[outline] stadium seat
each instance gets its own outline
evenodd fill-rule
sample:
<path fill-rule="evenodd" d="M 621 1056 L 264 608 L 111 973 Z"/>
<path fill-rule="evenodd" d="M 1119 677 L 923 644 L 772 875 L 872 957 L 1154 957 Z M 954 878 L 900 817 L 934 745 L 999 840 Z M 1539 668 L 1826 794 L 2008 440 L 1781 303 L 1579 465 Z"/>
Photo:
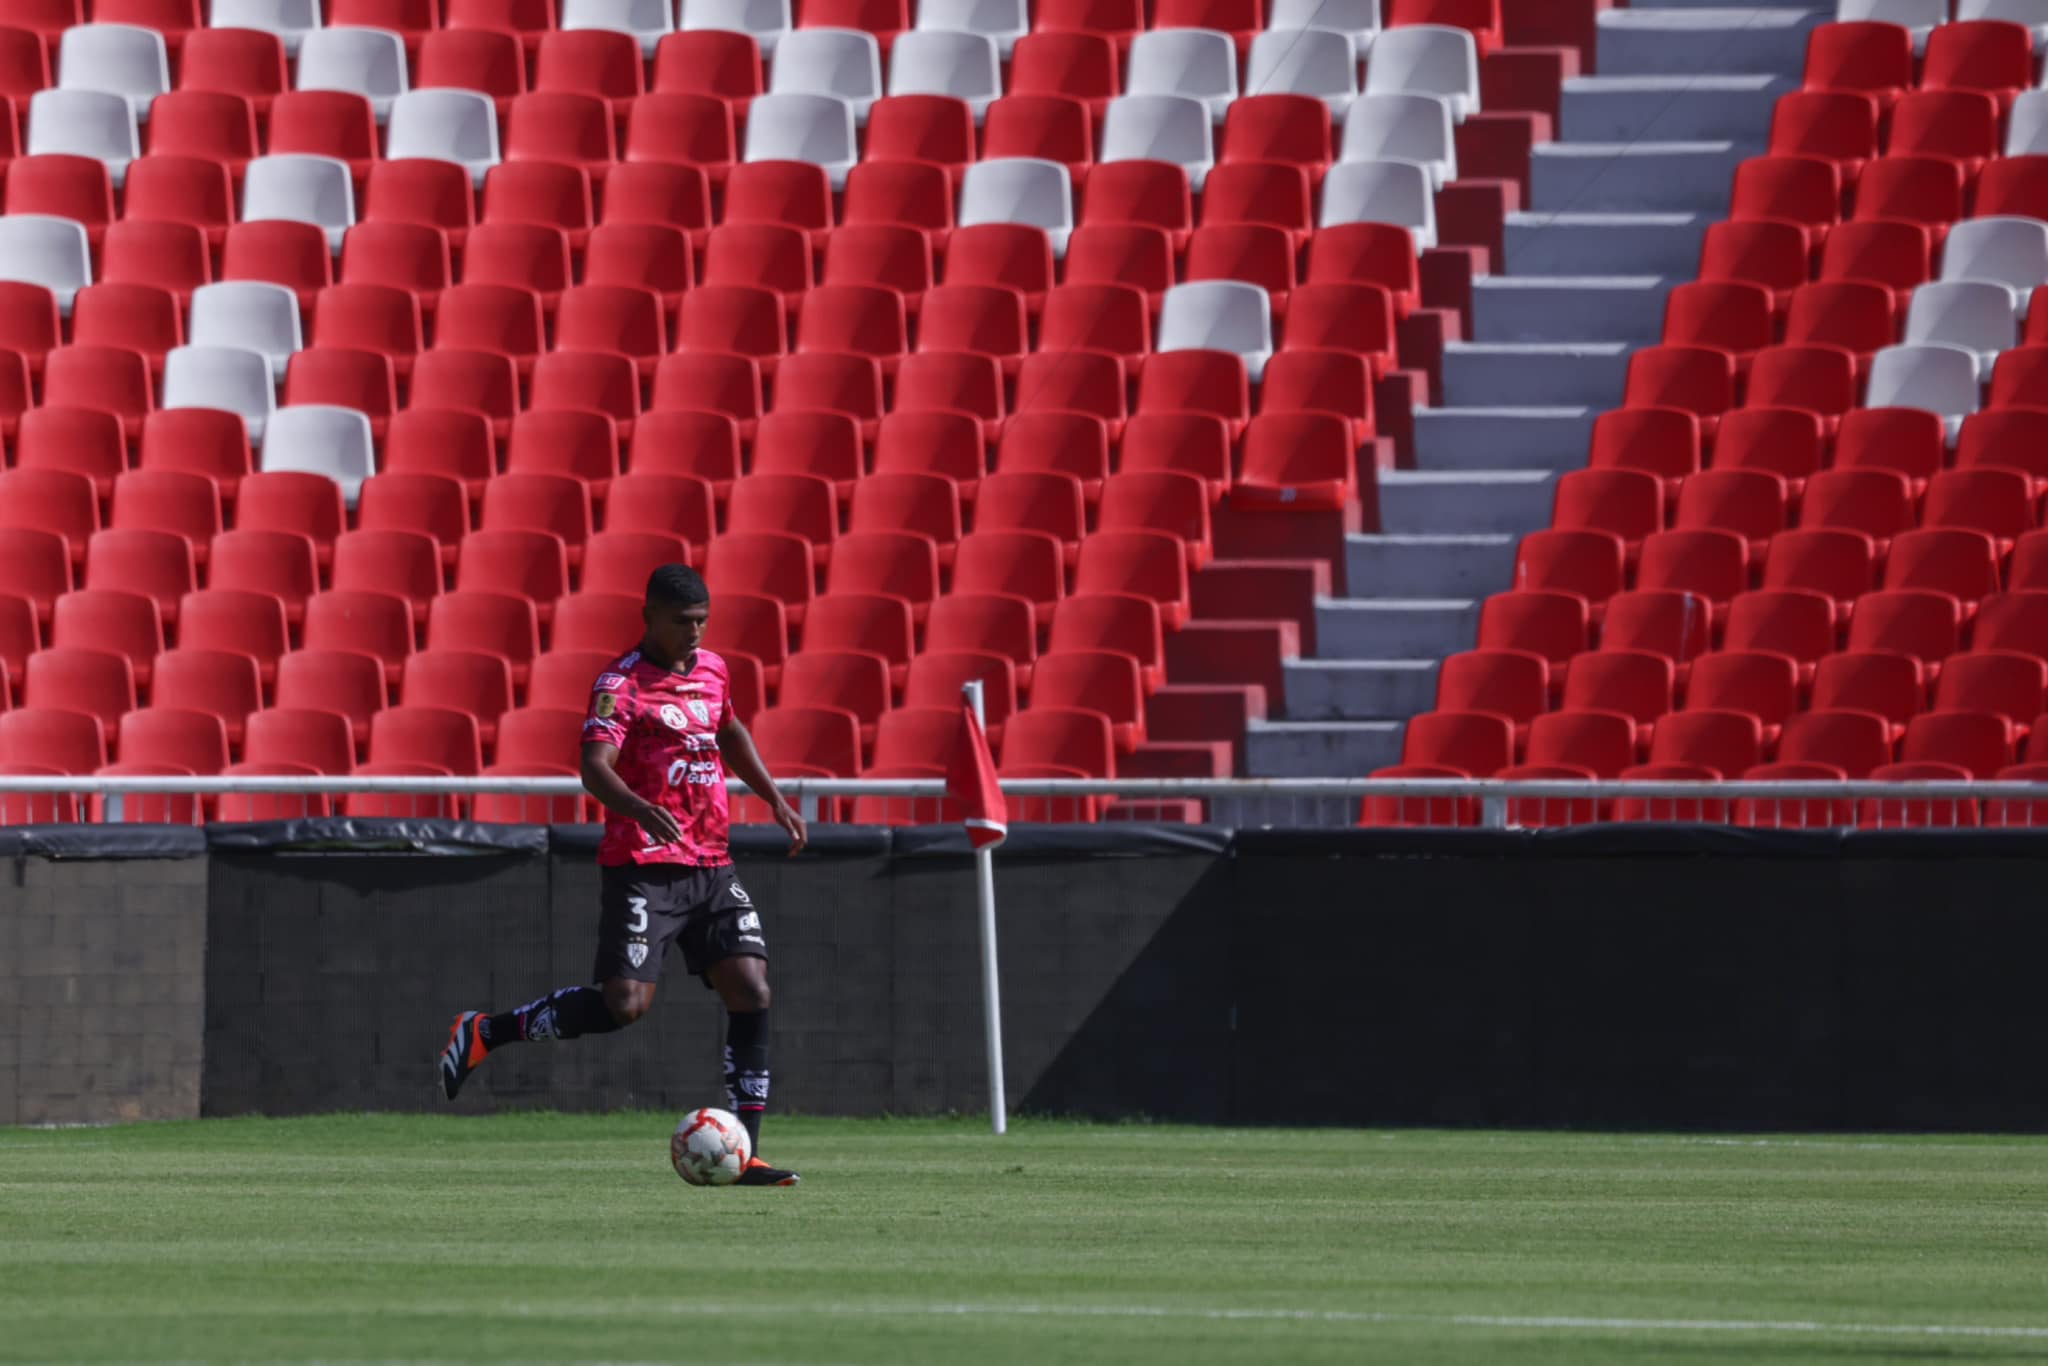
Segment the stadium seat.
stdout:
<path fill-rule="evenodd" d="M 1590 647 L 1590 609 L 1586 599 L 1572 592 L 1519 589 L 1489 596 L 1482 604 L 1477 640 L 1477 648 L 1510 648 L 1527 650 L 1545 658 L 1551 666 L 1554 683 L 1566 686 L 1571 658 Z"/>
<path fill-rule="evenodd" d="M 1924 589 L 1951 594 L 1964 604 L 1966 615 L 1973 615 L 1979 602 L 1998 591 L 1999 544 L 1988 534 L 1974 529 L 1925 529 L 1905 532 L 1895 538 L 1886 562 L 1883 586 L 1888 589 Z"/>
<path fill-rule="evenodd" d="M 1601 651 L 1630 651 L 1660 655 L 1674 662 L 1679 679 L 1684 677 L 1692 660 L 1710 648 L 1711 605 L 1691 593 L 1656 590 L 1630 590 L 1618 593 L 1608 600 L 1599 646 Z"/>
<path fill-rule="evenodd" d="M 1434 708 L 1440 712 L 1484 712 L 1506 717 L 1516 726 L 1517 751 L 1527 737 L 1529 723 L 1548 709 L 1550 698 L 1548 663 L 1541 657 L 1522 650 L 1479 649 L 1446 656 L 1438 672 Z"/>
<path fill-rule="evenodd" d="M 54 645 L 38 651 L 27 662 L 20 706 L 23 711 L 56 711 L 77 713 L 92 718 L 111 734 L 122 716 L 137 706 L 137 686 L 127 657 L 101 650 Z"/>
<path fill-rule="evenodd" d="M 376 592 L 400 597 L 410 604 L 415 621 L 423 623 L 431 600 L 443 590 L 441 553 L 432 537 L 418 531 L 372 527 L 344 532 L 335 542 L 330 583 L 333 590 Z"/>
<path fill-rule="evenodd" d="M 1701 709 L 1671 713 L 1657 725 L 1651 748 L 1651 764 L 1685 764 L 1709 771 L 1717 779 L 1739 776 L 1757 764 L 1762 750 L 1762 722 L 1751 713 Z"/>
<path fill-rule="evenodd" d="M 1544 529 L 1524 535 L 1517 549 L 1514 580 L 1518 591 L 1566 592 L 1582 599 L 1597 616 L 1607 600 L 1624 587 L 1625 543 L 1619 535 L 1603 530 Z"/>
<path fill-rule="evenodd" d="M 212 715 L 223 727 L 227 746 L 238 753 L 242 745 L 246 716 L 261 708 L 263 696 L 258 665 L 252 657 L 238 653 L 198 649 L 178 649 L 164 652 L 156 658 L 151 691 L 151 706 Z M 123 740 L 123 758 L 132 761 L 137 758 Z"/>
<path fill-rule="evenodd" d="M 0 715 L 0 764 L 14 772 L 36 772 L 79 775 L 94 773 L 108 761 L 102 722 L 89 713 L 22 706 Z"/>
<path fill-rule="evenodd" d="M 1639 748 L 1646 748 L 1656 722 L 1672 709 L 1677 668 L 1671 656 L 1639 650 L 1606 648 L 1577 659 L 1564 689 L 1562 707 L 1565 712 L 1592 712 L 1615 713 L 1628 717 L 1634 724 L 1634 741 Z M 1531 750 L 1527 762 L 1539 762 Z M 1444 706 L 1440 685 L 1438 707 Z M 1557 762 L 1554 756 L 1540 762 Z M 1547 667 L 1545 673 L 1547 706 Z"/>
<path fill-rule="evenodd" d="M 127 453 L 120 422 L 114 415 L 85 408 L 45 407 L 23 412 L 17 431 L 14 465 L 18 470 L 44 469 L 83 475 L 93 481 L 94 494 L 104 503 L 112 494 L 115 478 L 127 470 Z"/>
<path fill-rule="evenodd" d="M 1693 593 L 1712 604 L 1717 616 L 1725 611 L 1728 601 L 1747 586 L 1747 545 L 1743 537 L 1721 529 L 1669 530 L 1646 537 L 1637 570 L 1636 587 L 1644 589 L 1673 589 Z"/>
<path fill-rule="evenodd" d="M 1945 593 L 1903 589 L 1874 592 L 1860 599 L 1850 625 L 1847 643 L 1850 650 L 1888 650 L 1918 659 L 1926 669 L 1931 682 L 1937 679 L 1943 661 L 1957 649 L 1961 618 L 1961 603 Z"/>

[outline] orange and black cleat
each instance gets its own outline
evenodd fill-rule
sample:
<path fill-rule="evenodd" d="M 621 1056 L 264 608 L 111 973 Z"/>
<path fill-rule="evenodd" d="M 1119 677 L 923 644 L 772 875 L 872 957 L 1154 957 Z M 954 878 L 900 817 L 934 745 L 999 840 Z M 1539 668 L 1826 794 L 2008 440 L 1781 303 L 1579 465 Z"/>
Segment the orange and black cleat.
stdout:
<path fill-rule="evenodd" d="M 750 1159 L 735 1184 L 742 1186 L 795 1186 L 800 1184 L 801 1177 L 795 1172 L 772 1167 L 757 1157 Z"/>
<path fill-rule="evenodd" d="M 466 1079 L 484 1060 L 489 1051 L 481 1036 L 480 1026 L 485 1017 L 481 1012 L 469 1011 L 458 1015 L 451 1026 L 448 1042 L 440 1054 L 439 1063 L 442 1088 L 447 1099 L 453 1101 Z"/>

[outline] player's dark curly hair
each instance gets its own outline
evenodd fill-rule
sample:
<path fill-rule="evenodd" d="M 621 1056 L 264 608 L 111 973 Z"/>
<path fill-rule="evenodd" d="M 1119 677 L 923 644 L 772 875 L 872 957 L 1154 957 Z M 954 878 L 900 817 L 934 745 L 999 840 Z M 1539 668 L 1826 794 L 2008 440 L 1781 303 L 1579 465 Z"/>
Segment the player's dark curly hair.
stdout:
<path fill-rule="evenodd" d="M 685 565 L 672 563 L 660 566 L 652 572 L 647 586 L 646 599 L 650 605 L 680 606 L 687 607 L 709 602 L 708 588 L 699 574 Z"/>

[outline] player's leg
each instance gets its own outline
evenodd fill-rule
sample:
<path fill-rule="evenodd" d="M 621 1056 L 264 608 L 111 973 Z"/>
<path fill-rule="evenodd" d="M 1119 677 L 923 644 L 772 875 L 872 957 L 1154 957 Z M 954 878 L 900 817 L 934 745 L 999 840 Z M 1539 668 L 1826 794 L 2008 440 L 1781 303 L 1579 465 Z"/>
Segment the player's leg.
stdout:
<path fill-rule="evenodd" d="M 728 1103 L 748 1132 L 755 1158 L 739 1182 L 744 1185 L 793 1185 L 799 1180 L 795 1173 L 770 1166 L 760 1158 L 762 1121 L 770 1094 L 769 1035 L 770 991 L 767 970 L 767 952 L 760 914 L 730 868 L 707 870 L 702 898 L 681 935 L 686 967 L 718 993 L 727 1011 L 724 1069 Z"/>
<path fill-rule="evenodd" d="M 490 1052 L 515 1043 L 572 1039 L 615 1031 L 639 1019 L 651 1007 L 663 954 L 683 923 L 671 906 L 673 874 L 661 869 L 607 868 L 601 870 L 600 927 L 592 981 L 600 985 L 563 987 L 502 1013 L 463 1012 L 452 1024 L 449 1039 L 439 1058 L 444 1095 L 452 1100 L 466 1080 Z"/>

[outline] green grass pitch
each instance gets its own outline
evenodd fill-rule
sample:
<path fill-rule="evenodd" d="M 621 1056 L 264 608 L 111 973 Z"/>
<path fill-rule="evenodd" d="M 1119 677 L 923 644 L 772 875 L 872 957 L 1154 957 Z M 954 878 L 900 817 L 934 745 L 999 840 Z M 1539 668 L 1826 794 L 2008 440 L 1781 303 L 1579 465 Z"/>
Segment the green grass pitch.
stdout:
<path fill-rule="evenodd" d="M 665 1154 L 671 1115 L 231 1119 L 57 1132 L 0 1128 L 0 1359 L 685 1361 L 695 1363 L 1131 1363 L 2040 1361 L 2048 1355 L 2048 1142 L 2021 1138 L 1716 1138 L 1667 1135 L 1223 1129 L 1021 1121 L 1001 1140 L 971 1120 L 844 1121 L 770 1116 L 768 1155 L 805 1172 L 798 1190 L 693 1190 L 674 1178 Z"/>

